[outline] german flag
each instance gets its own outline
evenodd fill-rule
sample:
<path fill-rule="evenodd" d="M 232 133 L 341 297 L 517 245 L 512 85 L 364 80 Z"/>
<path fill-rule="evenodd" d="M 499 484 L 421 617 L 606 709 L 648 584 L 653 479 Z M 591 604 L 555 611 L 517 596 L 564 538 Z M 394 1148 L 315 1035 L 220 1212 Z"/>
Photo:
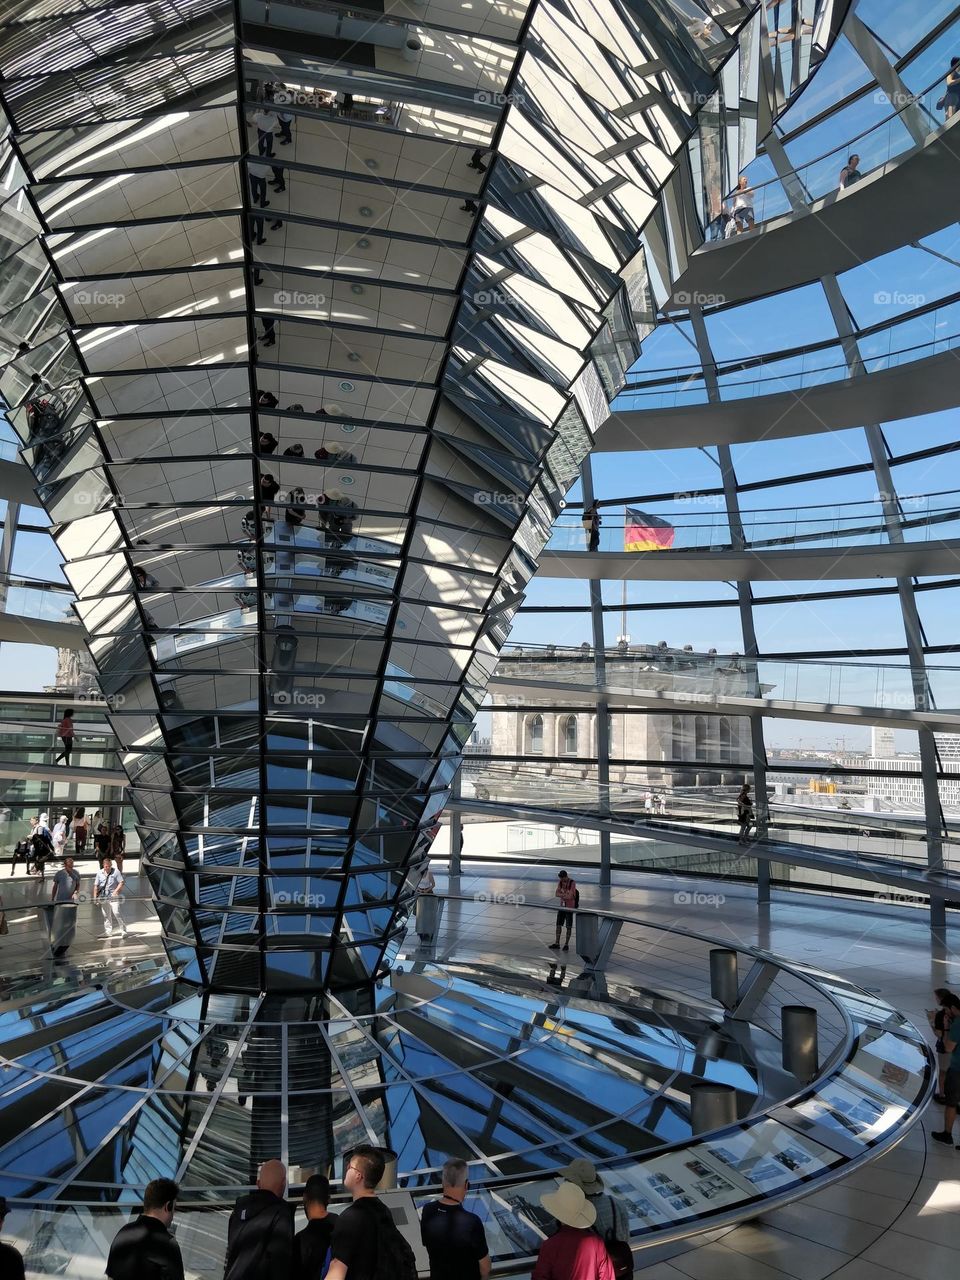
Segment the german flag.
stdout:
<path fill-rule="evenodd" d="M 666 521 L 637 509 L 627 507 L 624 532 L 624 550 L 628 552 L 652 551 L 670 548 L 674 545 L 675 528 Z"/>

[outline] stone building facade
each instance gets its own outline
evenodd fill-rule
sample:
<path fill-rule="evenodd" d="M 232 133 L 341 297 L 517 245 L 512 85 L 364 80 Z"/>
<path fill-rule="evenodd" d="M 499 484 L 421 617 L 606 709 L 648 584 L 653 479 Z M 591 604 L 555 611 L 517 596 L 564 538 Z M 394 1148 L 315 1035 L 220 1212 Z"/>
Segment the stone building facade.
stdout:
<path fill-rule="evenodd" d="M 643 692 L 635 707 L 614 704 L 609 710 L 611 783 L 634 782 L 664 787 L 739 783 L 751 762 L 749 723 L 747 717 L 718 713 L 714 708 L 719 697 L 749 696 L 751 678 L 744 659 L 651 645 L 619 646 L 604 655 L 607 689 Z M 569 698 L 554 690 L 540 696 L 497 689 L 492 695 L 491 719 L 492 757 L 521 757 L 526 761 L 542 758 L 547 776 L 595 778 L 598 747 L 596 706 L 577 704 L 576 685 L 595 685 L 595 658 L 589 645 L 576 649 L 513 651 L 501 655 L 497 676 L 524 681 L 561 681 L 573 685 Z M 665 695 L 670 711 L 650 711 L 650 695 Z"/>

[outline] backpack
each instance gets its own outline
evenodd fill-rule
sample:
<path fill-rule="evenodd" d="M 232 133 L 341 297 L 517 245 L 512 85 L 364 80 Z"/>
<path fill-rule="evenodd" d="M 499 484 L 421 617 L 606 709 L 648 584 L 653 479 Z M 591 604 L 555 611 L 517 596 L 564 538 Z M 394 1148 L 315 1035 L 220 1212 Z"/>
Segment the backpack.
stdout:
<path fill-rule="evenodd" d="M 604 1241 L 612 1267 L 615 1280 L 623 1280 L 634 1275 L 634 1262 L 632 1252 L 628 1243 L 615 1237 L 612 1230 L 607 1230 Z"/>
<path fill-rule="evenodd" d="M 377 1238 L 377 1259 L 372 1280 L 417 1280 L 417 1266 L 414 1252 L 395 1224 L 389 1210 L 384 1206 L 380 1206 L 382 1212 L 378 1213 L 376 1226 Z"/>
<path fill-rule="evenodd" d="M 579 889 L 575 889 L 575 902 L 574 904 L 575 908 L 579 908 L 580 904 L 580 893 Z"/>

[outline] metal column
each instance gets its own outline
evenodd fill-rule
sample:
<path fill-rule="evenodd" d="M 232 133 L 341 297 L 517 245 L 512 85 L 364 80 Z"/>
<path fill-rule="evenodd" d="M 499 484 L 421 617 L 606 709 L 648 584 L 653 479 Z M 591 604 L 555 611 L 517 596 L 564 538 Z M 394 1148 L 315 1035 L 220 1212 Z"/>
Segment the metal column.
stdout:
<path fill-rule="evenodd" d="M 610 814 L 609 719 L 608 704 L 601 691 L 605 688 L 605 639 L 600 580 L 589 579 L 590 609 L 596 680 L 598 695 L 596 704 L 598 812 L 601 816 Z M 609 830 L 600 830 L 600 888 L 609 888 L 611 884 L 611 839 Z M 589 454 L 581 465 L 581 490 L 585 509 L 594 502 L 594 493 Z"/>

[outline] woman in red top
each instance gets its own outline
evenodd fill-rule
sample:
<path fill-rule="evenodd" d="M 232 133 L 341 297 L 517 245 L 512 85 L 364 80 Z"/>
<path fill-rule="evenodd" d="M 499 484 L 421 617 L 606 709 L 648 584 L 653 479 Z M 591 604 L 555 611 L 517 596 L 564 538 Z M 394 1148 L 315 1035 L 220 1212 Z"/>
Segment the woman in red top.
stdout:
<path fill-rule="evenodd" d="M 62 758 L 66 766 L 70 766 L 70 757 L 72 750 L 74 736 L 73 709 L 66 709 L 58 728 L 58 732 L 63 748 L 62 752 L 56 757 L 54 763 L 58 763 Z"/>
<path fill-rule="evenodd" d="M 558 883 L 555 896 L 559 898 L 561 909 L 557 912 L 555 942 L 550 945 L 550 949 L 560 949 L 561 928 L 565 925 L 566 929 L 566 936 L 563 950 L 568 951 L 573 923 L 573 912 L 577 904 L 577 888 L 576 883 L 567 873 L 566 869 L 561 869 L 558 875 Z"/>
<path fill-rule="evenodd" d="M 531 1280 L 614 1280 L 614 1270 L 604 1242 L 592 1228 L 596 1218 L 596 1210 L 579 1186 L 563 1181 L 555 1193 L 547 1193 L 540 1197 L 540 1204 L 559 1221 L 559 1230 L 541 1244 Z"/>

